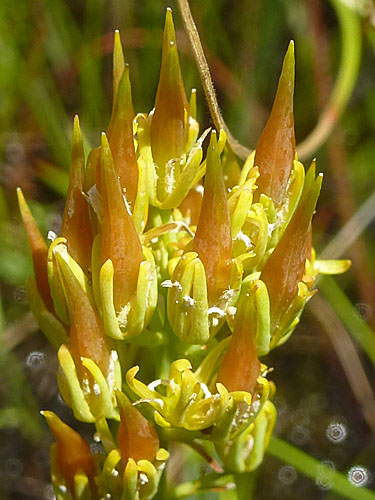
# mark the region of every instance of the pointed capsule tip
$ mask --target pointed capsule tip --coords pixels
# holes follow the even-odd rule
[[[46,410],[42,410],[41,409],[40,414],[46,419],[47,423],[51,422],[56,416],[53,412]]]
[[[215,148],[217,145],[217,133],[215,129],[211,130],[209,146],[209,148]]]
[[[25,199],[22,189],[19,186],[17,189],[17,195],[20,212],[23,219],[24,219],[24,216],[29,212],[29,208]]]
[[[295,59],[294,41],[292,39],[289,43],[284,59],[283,66],[283,72],[287,68],[294,73]]]
[[[81,135],[80,122],[78,114],[77,113],[74,117],[73,126],[73,135],[77,135],[80,137]]]
[[[164,34],[163,36],[164,40],[164,44],[165,42],[166,41],[172,41],[176,42],[175,33],[174,23],[173,20],[172,10],[169,6],[166,10],[165,24],[164,29]]]
[[[107,136],[105,132],[102,132],[101,137],[101,147],[103,151],[103,154],[106,151],[110,150],[110,148]]]

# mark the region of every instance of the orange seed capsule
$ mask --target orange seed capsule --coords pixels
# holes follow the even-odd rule
[[[245,391],[253,394],[257,380],[260,374],[260,364],[256,351],[252,320],[252,312],[244,299],[238,310],[235,327],[226,353],[224,357],[218,374],[217,381],[222,383],[230,392],[235,391]]]
[[[132,102],[131,89],[129,77],[129,66],[126,65],[118,87],[117,98],[114,114],[113,126],[110,135],[108,135],[109,142],[115,165],[116,171],[120,181],[121,187],[126,194],[127,201],[134,207],[137,193],[138,183],[138,167],[134,144],[133,133],[133,126],[134,112]]]
[[[156,454],[159,448],[159,438],[154,426],[132,405],[125,395],[118,391],[116,394],[120,411],[120,424],[118,430],[118,442],[123,464],[126,465],[129,457],[137,461],[143,459],[152,462],[155,460]]]
[[[91,482],[94,480],[95,470],[94,462],[90,452],[90,446],[78,433],[66,424],[52,412],[48,411],[42,412],[57,443],[57,450],[59,467],[62,474],[69,487],[70,491],[74,492],[74,477],[77,472],[81,471],[85,473]]]
[[[179,158],[183,152],[184,146],[184,118],[185,112],[188,108],[187,100],[182,79],[172,15],[172,10],[168,8],[166,14],[165,26],[163,36],[162,60],[159,81],[155,103],[155,110],[152,119],[150,134],[152,151],[154,160],[161,170],[162,175],[164,166],[170,159]]]
[[[27,204],[22,192],[21,188],[17,188],[17,194],[20,211],[24,226],[26,230],[31,250],[34,270],[37,287],[40,295],[45,305],[50,312],[54,312],[54,307],[48,280],[47,267],[47,257],[48,251],[46,243],[43,238]]]
[[[322,175],[315,178],[315,165],[313,164],[306,175],[304,188],[298,205],[285,231],[276,247],[264,266],[260,279],[266,284],[270,300],[271,326],[271,332],[277,328],[284,314],[297,294],[298,290],[298,284],[302,279],[304,274],[309,242],[309,228],[321,187]]]
[[[87,202],[83,195],[83,189],[85,170],[85,163],[82,137],[79,122],[78,116],[75,116],[73,133],[69,187],[64,212],[62,226],[62,236],[67,239],[68,250],[71,255],[78,263],[86,274],[91,264],[91,251],[93,238],[92,233]]]
[[[102,137],[101,165],[102,169],[102,191],[103,211],[102,234],[102,263],[111,258],[114,268],[114,302],[116,311],[119,312],[129,301],[136,291],[140,263],[143,259],[142,246],[131,216],[125,202],[118,177],[115,169],[112,155],[105,133]]]
[[[232,246],[231,228],[221,161],[217,146],[216,132],[212,131],[207,156],[207,161],[203,200],[196,232],[193,244],[193,250],[197,252],[204,265],[206,276],[209,306],[217,303],[222,293],[229,287],[231,270]]]
[[[294,42],[291,41],[284,59],[282,70],[272,110],[257,146],[254,163],[259,169],[260,176],[257,181],[258,188],[253,195],[256,202],[261,194],[265,194],[271,198],[277,208],[281,205],[295,157],[295,141],[293,107],[295,69],[294,48]]]
[[[97,312],[92,305],[87,295],[80,284],[66,261],[64,256],[56,252],[56,257],[64,285],[67,295],[71,317],[70,338],[71,351],[77,367],[80,372],[81,377],[86,376],[86,372],[82,366],[81,357],[91,358],[98,365],[105,377],[107,376],[110,352],[108,346],[103,326],[100,318]]]

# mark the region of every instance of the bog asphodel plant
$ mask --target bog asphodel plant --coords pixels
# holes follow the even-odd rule
[[[43,412],[56,441],[51,450],[52,479],[57,499],[149,499],[154,496],[168,457],[168,441],[213,442],[224,471],[252,471],[260,464],[275,424],[276,412],[272,400],[275,389],[262,358],[287,340],[298,322],[305,303],[313,294],[314,278],[319,271],[345,271],[348,261],[318,262],[311,246],[311,223],[323,177],[316,174],[314,162],[306,171],[296,156],[293,113],[294,71],[294,46],[291,41],[285,57],[272,111],[255,151],[241,167],[226,145],[226,133],[209,129],[200,134],[196,114],[196,93],[187,99],[181,74],[171,10],[167,10],[164,32],[161,67],[154,108],[151,112],[134,115],[128,67],[124,61],[119,32],[115,33],[112,117],[106,133],[102,134],[100,145],[85,156],[78,117],[74,119],[69,187],[60,236],[53,239],[48,248],[19,189],[19,205],[31,246],[35,275],[28,284],[30,306],[44,333],[56,349],[60,366],[58,376],[61,395],[78,420],[96,425],[96,437],[104,444],[102,453],[92,454],[88,443],[50,411]],[[204,140],[208,143],[206,155],[203,149]]]

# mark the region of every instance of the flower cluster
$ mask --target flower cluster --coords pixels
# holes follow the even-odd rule
[[[272,111],[254,154],[241,166],[226,144],[225,133],[208,129],[199,135],[195,90],[187,100],[182,79],[171,11],[167,10],[164,30],[161,69],[154,109],[150,113],[134,115],[128,65],[124,62],[119,33],[115,32],[112,116],[106,133],[102,134],[100,146],[91,151],[86,161],[78,117],[74,121],[69,186],[60,236],[51,235],[49,248],[41,235],[22,194],[18,191],[20,208],[32,251],[35,275],[28,284],[30,306],[47,338],[57,350],[59,363],[58,379],[61,395],[79,421],[96,424],[96,438],[102,442],[103,452],[92,455],[88,442],[49,411],[43,413],[57,442],[51,448],[52,480],[58,500],[111,498],[140,500],[153,498],[169,453],[159,445],[159,440],[167,448],[170,440],[213,442],[226,471],[251,471],[260,464],[275,423],[276,413],[272,400],[275,389],[260,358],[287,340],[298,322],[305,303],[313,295],[314,278],[319,271],[344,271],[348,262],[317,262],[311,244],[311,221],[321,186],[322,175],[316,176],[314,162],[306,173],[295,152],[293,109],[294,75],[294,46],[291,42],[286,54]]]

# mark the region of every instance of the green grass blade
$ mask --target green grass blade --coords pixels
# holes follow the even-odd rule
[[[361,317],[358,312],[333,278],[329,276],[323,276],[319,282],[319,290],[320,290],[352,336],[366,353],[375,366],[375,334],[368,325]]]
[[[302,474],[314,480],[320,476],[329,477],[331,490],[347,499],[354,500],[375,500],[375,493],[363,487],[354,486],[343,474],[332,469],[323,463],[297,448],[282,440],[276,437],[272,437],[267,451],[270,455],[292,466]]]

